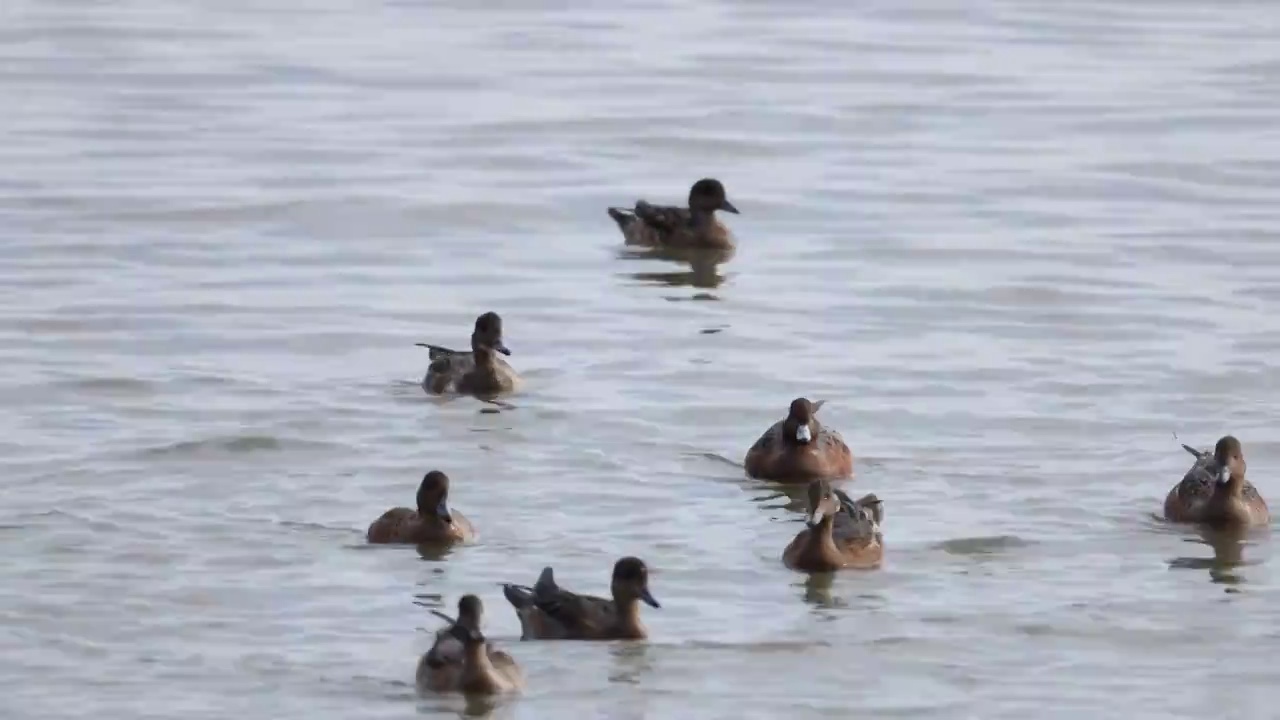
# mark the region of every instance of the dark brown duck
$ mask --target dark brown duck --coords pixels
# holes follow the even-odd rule
[[[707,177],[694,183],[690,190],[687,207],[653,205],[643,200],[638,200],[633,208],[608,208],[609,214],[617,223],[624,236],[626,244],[653,248],[729,250],[735,247],[733,235],[715,216],[716,210],[738,214],[738,210],[728,201],[722,182]]]
[[[1166,519],[1176,522],[1198,523],[1218,528],[1244,528],[1269,525],[1270,517],[1267,505],[1255,486],[1246,479],[1246,464],[1241,443],[1234,436],[1225,436],[1216,443],[1213,453],[1198,451],[1186,445],[1182,446],[1197,459],[1180,482],[1171,489],[1166,498],[1163,511]]]
[[[824,426],[817,420],[816,414],[825,401],[811,403],[807,398],[796,398],[790,405],[787,417],[771,426],[747,452],[744,462],[746,472],[752,477],[780,482],[807,483],[816,479],[837,479],[853,475],[853,454],[838,432]]]
[[[419,690],[437,692],[456,692],[485,695],[519,691],[524,685],[523,673],[514,659],[507,653],[492,646],[481,633],[482,603],[476,595],[465,595],[459,600],[457,619],[435,610],[431,611],[450,625],[438,631],[432,648],[420,659],[416,675]]]
[[[544,569],[533,587],[510,584],[504,585],[504,595],[515,609],[523,630],[522,639],[572,639],[585,640],[646,639],[647,632],[640,619],[639,606],[641,602],[658,609],[660,605],[649,591],[647,566],[638,557],[624,557],[615,563],[611,583],[611,599],[575,593],[557,586],[551,566]]]
[[[510,365],[496,354],[511,355],[503,340],[503,319],[495,312],[487,312],[477,317],[471,339],[471,351],[459,351],[426,343],[417,343],[418,347],[428,347],[430,364],[422,383],[424,390],[432,395],[452,392],[491,397],[516,391],[520,384],[519,376]]]
[[[475,532],[468,519],[448,506],[449,478],[442,472],[434,470],[425,475],[418,489],[416,499],[416,510],[406,507],[396,507],[387,511],[371,524],[367,532],[367,541],[376,544],[402,543],[407,544],[449,543],[474,540]]]
[[[814,480],[807,489],[808,513],[806,520],[807,528],[798,533],[785,549],[782,556],[785,564],[792,569],[808,572],[828,572],[846,568],[869,569],[879,567],[883,557],[883,539],[880,527],[884,517],[883,504],[873,493],[854,501],[844,493],[831,487],[826,480]]]

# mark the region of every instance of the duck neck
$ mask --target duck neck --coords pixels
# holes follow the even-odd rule
[[[473,347],[473,359],[476,367],[491,368],[494,364],[494,353],[492,349],[482,346],[477,345]]]
[[[714,224],[717,222],[715,217],[714,210],[710,210],[690,206],[690,218],[695,225],[700,227]]]
[[[1244,482],[1245,482],[1243,474],[1232,472],[1226,482],[1215,482],[1213,488],[1212,499],[1220,501],[1227,501],[1241,499],[1243,495]]]
[[[1245,481],[1244,472],[1238,473],[1232,472],[1228,480],[1223,489],[1231,498],[1236,499],[1242,498]]]
[[[498,683],[495,669],[488,655],[487,642],[467,643],[464,649],[464,659],[461,677],[462,687],[468,690],[481,692],[492,691]]]
[[[824,516],[818,525],[809,530],[802,555],[812,564],[824,564],[830,562],[830,559],[838,555],[838,550],[835,545],[833,536],[834,520],[834,515],[830,514]]]
[[[439,515],[439,502],[428,507],[419,505],[417,509],[418,518],[421,523],[434,526],[449,526]]]
[[[637,597],[615,595],[615,603],[617,611],[617,622],[620,630],[629,636],[643,639],[645,632],[644,627],[640,618],[640,603]]]
[[[1227,482],[1215,484],[1214,491],[1208,503],[1208,515],[1207,519],[1210,524],[1226,526],[1235,525],[1250,525],[1251,517],[1250,510],[1243,497],[1244,479],[1243,475],[1232,473]]]
[[[796,419],[788,417],[783,425],[783,442],[788,446],[802,448],[806,447],[812,443],[817,436],[816,428],[810,423],[806,423]],[[796,436],[799,428],[807,424],[809,425],[812,439],[807,443],[803,443],[798,440]]]

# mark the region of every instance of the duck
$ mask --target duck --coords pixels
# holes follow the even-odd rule
[[[853,474],[853,454],[839,433],[822,425],[816,418],[816,414],[826,401],[814,402],[800,396],[791,402],[787,417],[770,426],[747,452],[744,462],[746,473],[754,478],[787,483],[807,483],[816,479],[834,479],[847,478]]]
[[[785,564],[792,569],[807,572],[829,572],[845,568],[872,569],[880,566],[883,556],[883,540],[880,528],[884,515],[882,502],[873,493],[854,500],[840,490],[835,489],[825,480],[813,480],[807,488],[808,512],[805,529],[796,535],[783,552],[782,557]]]
[[[450,481],[446,474],[438,470],[432,470],[423,477],[417,492],[417,509],[397,507],[388,510],[370,525],[367,532],[367,542],[374,544],[418,544],[467,542],[475,539],[476,533],[468,519],[460,513],[449,509],[448,496]]]
[[[655,248],[729,250],[735,247],[734,235],[715,216],[716,210],[738,214],[738,210],[727,198],[724,185],[713,177],[697,180],[690,188],[687,207],[653,205],[643,200],[638,200],[632,208],[609,207],[608,213],[618,225],[627,245]]]
[[[439,395],[451,392],[487,397],[514,392],[520,386],[520,378],[514,369],[496,353],[508,356],[512,353],[503,342],[503,321],[498,313],[490,311],[477,317],[472,335],[470,351],[459,351],[427,343],[415,343],[420,347],[428,348],[430,364],[421,386],[428,394]]]
[[[574,593],[557,586],[551,566],[544,568],[533,588],[512,584],[504,584],[504,595],[515,609],[522,626],[522,639],[641,640],[647,638],[647,631],[640,619],[639,602],[655,608],[662,607],[648,589],[648,568],[640,558],[624,557],[615,562],[611,584],[612,599]]]
[[[1164,517],[1173,522],[1202,524],[1217,528],[1241,529],[1270,525],[1270,516],[1268,506],[1256,487],[1246,479],[1246,463],[1241,443],[1235,436],[1227,435],[1218,440],[1212,453],[1203,452],[1184,444],[1183,448],[1195,457],[1195,461],[1182,480],[1169,491],[1164,504]]]
[[[420,690],[440,693],[457,692],[488,695],[515,692],[523,689],[525,683],[522,670],[511,655],[492,646],[480,631],[483,606],[478,596],[468,594],[459,599],[457,620],[433,609],[434,614],[448,622],[448,626],[438,631],[433,646],[419,661],[416,673],[416,683]]]

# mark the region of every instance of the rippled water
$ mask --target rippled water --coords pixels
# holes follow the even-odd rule
[[[1196,536],[1151,519],[1189,461],[1172,437],[1204,447],[1229,430],[1243,438],[1255,482],[1269,494],[1280,447],[1273,427],[1280,302],[1280,7],[1266,2],[785,3],[399,2],[177,3],[9,0],[0,11],[0,303],[1,419],[0,714],[7,718],[387,718],[492,711],[495,717],[1264,717],[1274,704],[1280,614],[1266,539],[1244,548],[1245,566],[1226,568]],[[798,394],[829,400],[822,413],[858,453],[856,489],[886,499],[884,569],[809,581],[781,566],[779,552],[801,525],[785,499],[731,465]],[[646,612],[649,644],[523,643],[497,583],[531,581],[546,562],[572,588],[605,593],[614,558],[644,556],[663,610]],[[531,680],[525,696],[490,707],[414,694],[413,669],[437,622],[412,600],[452,604],[466,591],[486,600],[488,633],[518,656]],[[719,176],[743,214],[727,218],[742,242],[736,258],[715,270],[626,257],[604,206],[635,200],[678,201],[700,176]],[[498,310],[528,389],[495,415],[473,400],[430,401],[417,386],[427,360],[414,341],[464,344],[475,315]],[[389,506],[410,503],[421,473],[437,466],[454,477],[453,502],[479,527],[483,542],[437,558],[362,543],[366,524]]]

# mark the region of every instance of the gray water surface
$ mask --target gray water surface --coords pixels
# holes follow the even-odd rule
[[[1280,340],[1280,6],[1270,2],[780,2],[283,2],[8,0],[0,10],[0,472],[0,716],[7,718],[392,718],[485,713],[504,718],[1273,717],[1280,674],[1280,593],[1265,537],[1243,549],[1244,566],[1227,567],[1197,535],[1152,519],[1190,460],[1172,437],[1204,448],[1229,431],[1243,439],[1255,483],[1274,500],[1280,441],[1274,426]],[[885,568],[810,580],[781,566],[780,551],[801,526],[794,504],[732,465],[796,395],[827,399],[821,418],[844,433],[858,457],[852,492],[876,492],[887,503]],[[497,584],[530,581],[550,562],[566,587],[604,594],[613,560],[627,553],[647,559],[662,610],[646,610],[650,643],[524,643]],[[438,622],[413,600],[451,607],[467,591],[486,601],[488,634],[524,664],[529,691],[494,707],[414,693],[413,669]],[[742,214],[726,218],[742,241],[736,258],[715,270],[624,256],[606,205],[680,201],[701,176],[720,177]],[[417,385],[427,361],[416,341],[464,345],[475,315],[498,310],[528,389],[495,415],[474,399],[430,400]],[[482,542],[439,557],[364,545],[365,526],[387,507],[411,503],[418,479],[433,467],[454,477],[453,503],[479,528]]]

